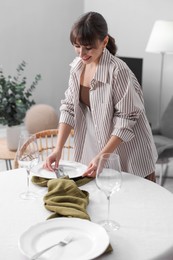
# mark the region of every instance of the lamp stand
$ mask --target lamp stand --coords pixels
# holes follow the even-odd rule
[[[161,119],[162,105],[162,95],[163,81],[163,75],[164,61],[165,53],[163,52],[161,52],[161,67],[160,82],[160,86],[159,101],[159,129],[160,127]]]

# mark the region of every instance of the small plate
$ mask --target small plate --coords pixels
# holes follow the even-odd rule
[[[36,253],[41,250],[48,247],[64,238],[69,234],[73,237],[70,243],[65,246],[57,246],[50,250],[45,253],[40,259],[53,259],[74,260],[78,259],[83,260],[88,260],[93,259],[97,257],[103,253],[107,248],[109,244],[109,237],[107,233],[103,227],[90,221],[77,218],[55,218],[57,219],[52,219],[42,222],[35,224],[37,225],[32,226],[21,235],[19,241],[19,248],[22,253],[26,256],[30,258]]]
[[[69,176],[69,178],[72,178],[81,177],[84,172],[87,168],[87,166],[77,162],[71,161],[69,161],[61,160],[59,164],[63,169],[63,172],[64,174]],[[43,162],[40,163],[32,169],[32,171],[33,175],[41,177],[50,179],[57,178],[57,177],[55,173],[50,171],[43,168]]]

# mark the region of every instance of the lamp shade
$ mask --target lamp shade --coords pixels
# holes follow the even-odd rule
[[[161,53],[173,53],[173,21],[166,21],[160,20],[155,22],[149,39],[147,44],[146,51],[146,52]]]

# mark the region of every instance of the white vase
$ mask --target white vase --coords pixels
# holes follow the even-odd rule
[[[21,126],[19,125],[15,125],[17,126],[10,126],[12,127],[7,126],[6,132],[7,142],[7,146],[9,150],[16,151],[18,147],[18,144],[21,131]]]

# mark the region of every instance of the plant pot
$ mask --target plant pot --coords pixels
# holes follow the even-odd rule
[[[16,151],[18,147],[18,144],[21,131],[21,126],[19,125],[17,125],[15,126],[10,127],[8,125],[6,131],[7,145],[8,149],[12,151]]]

